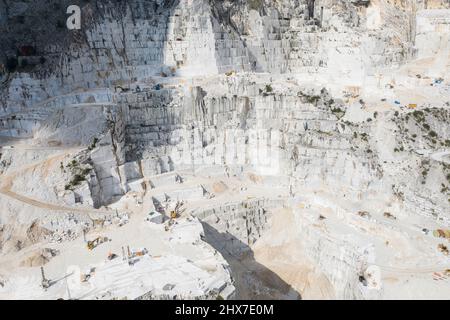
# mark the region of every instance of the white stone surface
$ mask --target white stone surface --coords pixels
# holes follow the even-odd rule
[[[51,278],[62,277],[67,268],[96,266],[97,272],[86,286],[71,276],[72,294],[78,298],[214,298],[222,291],[224,299],[233,295],[229,266],[245,290],[245,274],[221,256],[254,255],[255,261],[269,268],[305,298],[370,299],[389,298],[444,298],[448,296],[448,277],[438,281],[432,277],[448,268],[448,257],[437,249],[440,240],[421,230],[449,229],[449,139],[450,54],[449,4],[434,0],[427,9],[423,1],[398,2],[374,0],[366,7],[361,1],[317,1],[313,19],[308,19],[306,1],[247,2],[182,0],[164,6],[159,2],[132,0],[116,10],[103,10],[95,24],[83,30],[79,44],[45,44],[45,51],[61,57],[54,70],[38,75],[28,72],[11,73],[1,87],[0,136],[0,248],[1,274],[9,279],[0,292],[0,297],[67,299],[67,289],[61,281],[46,293],[39,288],[38,266],[30,266],[41,258],[31,250],[52,245],[62,253],[45,264]],[[186,209],[215,230],[204,229],[197,219],[175,221],[174,226],[144,223],[149,211],[166,212],[177,201],[184,201]],[[117,253],[125,246],[148,249],[150,254],[132,266],[120,260],[106,261],[109,249]],[[83,228],[90,235],[108,234],[114,240],[89,253],[82,240]],[[261,278],[251,278],[257,289],[247,288],[250,298],[268,291],[267,298],[291,296],[285,292],[276,296]],[[9,14],[18,15],[27,7],[15,4]],[[5,13],[0,3],[0,25]],[[386,219],[385,211],[396,218]],[[69,166],[76,159],[76,170]],[[140,284],[130,289],[129,283]]]

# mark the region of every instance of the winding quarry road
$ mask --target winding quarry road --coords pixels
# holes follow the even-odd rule
[[[20,168],[6,175],[0,175],[0,194],[2,194],[9,197],[26,204],[43,209],[55,211],[65,211],[88,214],[109,214],[112,212],[93,209],[78,208],[49,203],[38,200],[16,192],[12,190],[13,182],[16,176],[39,166],[43,166],[52,161],[64,159],[68,155],[76,153],[82,150],[82,148],[72,148],[60,153],[56,154],[44,160]],[[56,148],[48,147],[39,148],[37,147],[32,147],[33,150],[50,150],[48,149],[55,150]],[[90,216],[92,220],[94,218]]]

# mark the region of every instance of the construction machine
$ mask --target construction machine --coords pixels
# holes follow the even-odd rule
[[[176,211],[172,210],[170,213],[170,217],[171,219],[175,219],[178,218],[178,215]]]
[[[99,245],[109,240],[108,239],[107,237],[98,237],[91,241],[88,241],[87,243],[87,247],[89,250],[93,250],[95,248]]]
[[[185,210],[186,209],[181,207],[185,204],[184,203],[183,201],[177,201],[176,204],[171,206],[172,207],[169,212],[170,212],[170,219],[175,219],[181,216],[182,212],[183,214]]]
[[[116,85],[114,89],[116,91],[114,92],[119,92],[118,90],[120,90],[120,92],[128,92],[130,91],[130,88],[128,88],[118,85]]]
[[[233,70],[231,70],[227,72],[224,74],[228,77],[236,75],[236,72]]]

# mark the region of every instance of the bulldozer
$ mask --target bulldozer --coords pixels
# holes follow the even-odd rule
[[[93,250],[95,248],[99,245],[109,240],[108,239],[107,237],[98,237],[91,241],[88,241],[87,243],[87,247],[89,250]]]

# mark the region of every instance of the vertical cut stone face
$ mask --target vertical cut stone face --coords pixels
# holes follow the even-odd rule
[[[175,0],[81,1],[82,30],[70,31],[65,28],[67,1],[20,1],[0,0],[0,136],[10,139],[24,139],[47,151],[85,148],[74,156],[86,174],[77,181],[66,166],[45,168],[51,177],[35,186],[27,183],[28,176],[22,176],[4,190],[8,194],[20,191],[38,201],[50,200],[76,206],[116,206],[130,195],[144,197],[152,189],[178,183],[177,172],[200,172],[205,175],[240,179],[264,190],[266,197],[275,197],[278,188],[285,192],[272,202],[264,198],[253,201],[242,199],[193,211],[210,226],[211,243],[237,254],[245,254],[266,232],[273,209],[298,205],[290,203],[307,193],[316,208],[301,210],[300,238],[306,254],[332,285],[335,298],[361,298],[371,296],[361,290],[359,277],[378,251],[385,252],[387,233],[403,243],[402,226],[386,226],[383,206],[398,213],[398,222],[414,221],[413,237],[417,237],[417,221],[448,228],[449,169],[448,54],[450,47],[450,9],[448,1],[328,0]],[[152,207],[159,207],[168,196],[210,201],[205,186],[195,185],[180,191],[167,190],[152,196]],[[3,148],[0,157],[0,172],[9,173],[19,163],[43,159],[31,152],[19,160],[12,150]],[[355,220],[356,206],[371,206],[376,199],[373,208],[382,220]],[[321,228],[327,219],[320,210],[335,212],[342,230]],[[32,182],[39,181],[43,172],[31,170]],[[335,198],[331,200],[323,196],[324,190]],[[25,210],[21,207],[18,215],[23,219]],[[15,215],[8,211],[8,220]],[[51,216],[46,223],[52,225]]]
[[[199,0],[191,1],[180,0],[165,2],[134,0],[126,2],[95,1],[82,5],[83,27],[78,31],[69,31],[60,23],[65,21],[65,2],[52,2],[45,6],[38,1],[19,3],[7,2],[9,10],[3,9],[4,15],[12,22],[25,16],[23,23],[17,22],[2,26],[3,57],[16,58],[17,47],[33,46],[36,51],[36,56],[45,58],[43,65],[38,61],[31,76],[14,74],[2,96],[3,104],[12,110],[19,107],[28,107],[60,92],[69,92],[79,87],[88,88],[110,86],[155,74],[166,68],[175,68],[180,76],[208,75],[233,71],[249,71],[279,73],[301,72],[318,73],[329,72],[338,74],[347,71],[334,67],[343,64],[350,70],[360,55],[361,65],[352,69],[363,69],[366,75],[381,66],[402,63],[410,49],[408,42],[410,8],[379,2],[371,3],[367,9],[349,1],[284,1],[275,3],[262,1],[246,2],[212,1]],[[379,28],[369,31],[365,24],[366,12],[381,7]],[[45,17],[46,28],[39,32],[32,26],[43,22],[41,17]],[[307,18],[312,8],[316,20]],[[391,34],[398,34],[402,41],[396,41]],[[316,19],[323,14],[322,23]],[[416,8],[420,9],[424,5],[418,4]],[[25,88],[20,83],[28,84]]]

